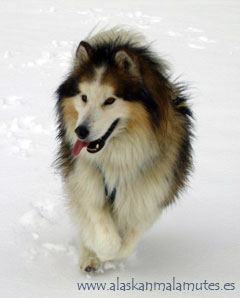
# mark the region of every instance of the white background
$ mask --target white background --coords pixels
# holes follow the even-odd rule
[[[0,296],[6,298],[33,298],[92,297],[104,295],[104,297],[165,297],[240,297],[240,196],[239,192],[240,140],[240,100],[239,96],[240,66],[240,1],[209,1],[172,0],[164,1],[89,1],[37,0],[11,1],[1,0],[0,5],[0,157],[0,221]],[[94,277],[85,276],[79,271],[76,233],[70,222],[62,191],[60,178],[51,167],[56,151],[54,112],[54,92],[68,71],[76,46],[98,22],[100,27],[107,25],[127,24],[145,34],[149,41],[154,41],[153,48],[169,61],[175,78],[179,76],[191,86],[192,104],[196,120],[196,139],[194,143],[195,157],[195,172],[190,181],[190,186],[176,205],[169,207],[149,232],[145,234],[136,251],[129,259]],[[78,292],[76,282],[93,281],[113,282],[117,276],[128,283],[133,276],[136,281],[169,282],[174,275],[179,281],[200,282],[236,282],[236,291],[175,292],[168,293],[150,292]]]

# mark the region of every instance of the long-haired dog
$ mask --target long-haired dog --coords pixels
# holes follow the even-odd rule
[[[80,265],[82,269],[88,272],[97,270],[102,262],[128,257],[136,246],[143,232],[152,225],[163,209],[175,200],[186,184],[188,175],[192,168],[191,144],[192,130],[191,112],[183,88],[170,80],[165,63],[153,53],[140,35],[124,29],[115,28],[100,33],[81,41],[77,49],[72,71],[57,90],[58,99],[56,106],[58,121],[58,137],[60,141],[60,148],[57,160],[57,164],[62,173],[65,189],[68,196],[71,213],[79,228],[81,240],[81,252]]]

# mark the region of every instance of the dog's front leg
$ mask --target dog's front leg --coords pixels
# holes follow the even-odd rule
[[[95,252],[100,261],[107,261],[115,258],[121,246],[121,238],[118,232],[109,210],[108,206],[105,206],[101,209],[91,206],[89,209],[82,213],[81,226],[81,236],[83,241],[86,246]]]
[[[116,225],[112,217],[111,209],[106,201],[102,177],[96,169],[89,164],[82,160],[79,166],[79,171],[77,166],[75,172],[67,177],[65,181],[65,190],[69,198],[69,206],[74,220],[80,230],[82,244],[96,254],[100,261],[107,261],[115,258],[121,246],[121,238]]]
[[[95,253],[101,262],[102,262],[114,259],[118,252],[121,246],[121,238],[119,234],[116,226],[111,215],[110,208],[105,204],[102,206],[97,204],[93,204],[90,198],[84,200],[83,196],[81,199],[77,198],[73,192],[71,192],[70,196],[72,200],[70,205],[74,218],[78,225],[80,229],[81,240],[84,246],[88,248]]]

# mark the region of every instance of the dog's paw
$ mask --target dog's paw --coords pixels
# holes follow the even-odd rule
[[[89,258],[82,260],[81,261],[80,267],[83,272],[85,273],[89,273],[97,271],[100,267],[101,264],[100,260],[96,257],[92,258]]]
[[[94,252],[93,252],[86,248],[85,247],[82,251],[80,259],[80,269],[85,273],[89,273],[97,271],[100,268],[101,264],[101,263],[99,259]]]

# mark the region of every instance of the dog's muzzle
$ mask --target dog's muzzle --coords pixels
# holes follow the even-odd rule
[[[87,151],[90,153],[95,153],[101,150],[104,146],[106,141],[112,133],[116,127],[119,121],[119,119],[116,119],[111,125],[110,127],[104,135],[100,138],[92,142],[91,141],[87,147]]]
[[[86,147],[88,152],[91,153],[95,153],[101,150],[104,146],[106,141],[112,133],[116,127],[119,121],[119,119],[116,119],[111,125],[105,134],[100,138],[94,141],[90,142],[85,142],[80,139],[78,139],[74,145],[73,150],[72,148],[72,153],[74,156],[78,156],[83,148]],[[78,136],[80,135],[81,136],[84,134],[86,134],[85,130],[80,126],[75,131]]]

